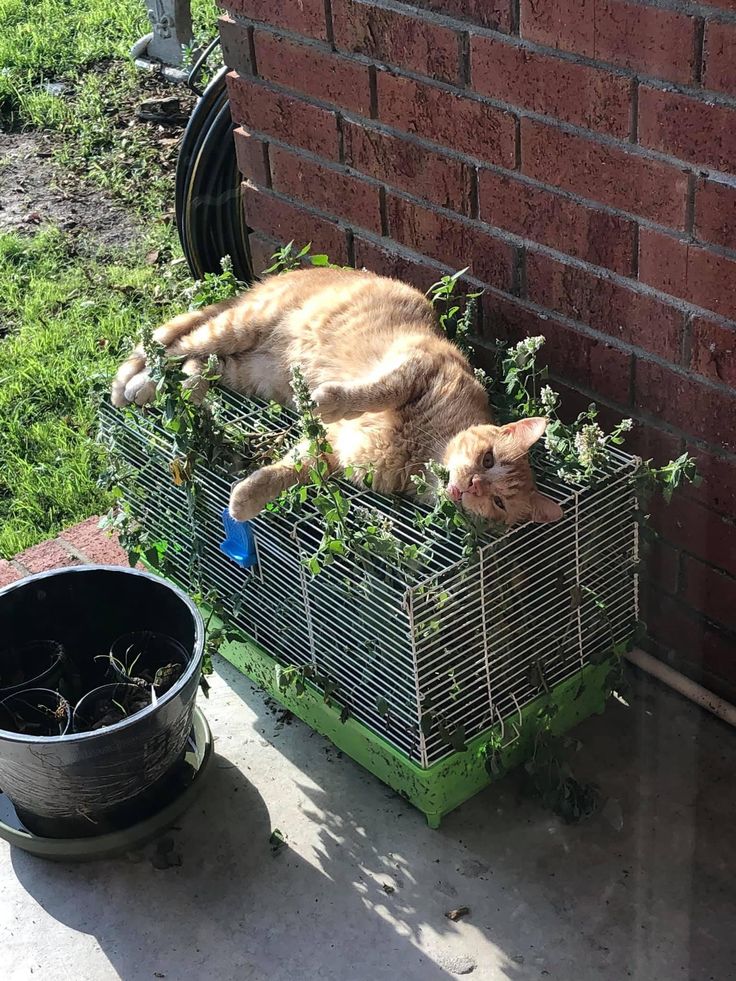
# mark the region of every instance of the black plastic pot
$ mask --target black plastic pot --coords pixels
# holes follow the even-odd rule
[[[55,736],[62,736],[68,731],[71,721],[71,708],[67,700],[56,691],[40,688],[22,690],[7,697],[0,704],[0,730],[22,734],[32,734],[50,737]]]
[[[179,664],[184,671],[190,658],[184,647],[175,639],[166,635],[150,631],[135,631],[123,635],[115,640],[111,646],[109,660],[111,673],[116,680],[125,683],[137,678],[144,678],[152,684],[155,679],[156,669],[171,664]],[[157,693],[166,688],[166,684],[156,684]]]
[[[39,639],[15,644],[0,650],[0,701],[12,694],[23,690],[41,688],[52,689],[56,687],[64,668],[64,648],[57,640]],[[5,679],[19,677],[23,679],[15,683],[4,683]]]
[[[115,718],[114,722],[105,722],[104,713],[109,713],[115,716],[121,713],[115,710],[119,707],[125,714],[125,718],[131,718],[147,708],[152,703],[150,687],[147,691],[136,685],[122,682],[117,682],[101,686],[86,694],[78,703],[74,709],[72,721],[74,733],[97,731],[101,728],[107,728],[123,720]]]
[[[0,788],[9,796],[29,830],[47,837],[79,837],[111,832],[136,819],[137,806],[150,805],[151,796],[165,792],[166,782],[182,756],[190,734],[204,643],[204,626],[196,606],[176,587],[145,572],[121,567],[83,566],[35,575],[0,590],[0,634],[13,646],[52,635],[75,656],[76,665],[92,664],[99,654],[109,650],[113,639],[136,628],[167,634],[177,640],[191,657],[180,679],[148,708],[123,721],[100,730],[47,738],[0,731]]]

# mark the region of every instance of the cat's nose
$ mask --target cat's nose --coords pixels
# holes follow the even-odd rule
[[[462,492],[460,488],[455,484],[450,484],[447,488],[447,493],[451,500],[456,503],[460,502],[462,498]]]
[[[475,496],[481,496],[482,492],[482,478],[478,475],[474,475],[471,481],[467,492]]]

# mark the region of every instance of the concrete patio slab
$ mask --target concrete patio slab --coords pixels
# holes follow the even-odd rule
[[[146,979],[242,981],[444,981],[465,974],[479,981],[550,978],[572,981],[636,979],[640,981],[728,981],[736,977],[734,787],[736,744],[732,730],[655,683],[638,677],[630,709],[617,705],[577,729],[583,746],[575,761],[580,776],[597,779],[605,795],[619,801],[623,827],[613,806],[584,825],[566,826],[519,793],[519,777],[511,775],[446,818],[440,830],[431,832],[418,812],[296,720],[290,722],[227,663],[219,661],[210,700],[202,703],[215,734],[217,756],[202,797],[164,841],[123,859],[85,865],[53,865],[0,844],[0,945],[3,977],[18,981],[142,981]],[[273,856],[268,838],[277,827],[289,845]],[[445,913],[462,905],[470,908],[466,917],[451,923]]]

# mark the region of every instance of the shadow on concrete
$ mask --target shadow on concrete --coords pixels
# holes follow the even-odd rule
[[[736,769],[736,738],[732,729],[644,676],[635,677],[630,708],[612,701],[604,716],[585,721],[575,732],[583,744],[573,763],[579,777],[596,781],[608,806],[586,824],[566,825],[521,794],[521,775],[513,774],[448,815],[439,831],[431,831],[412,807],[300,723],[277,730],[248,681],[233,673],[227,681],[259,715],[264,735],[309,779],[296,781],[307,802],[302,808],[318,828],[316,856],[322,870],[332,878],[340,875],[341,895],[351,883],[372,917],[391,917],[398,935],[407,937],[454,973],[460,965],[475,963],[474,977],[507,978],[517,981],[541,977],[653,981],[726,981],[736,974],[736,896],[731,880],[736,864],[736,836],[732,832],[736,792],[732,776]],[[467,905],[472,912],[458,924],[446,920],[446,910]],[[386,896],[383,883],[395,890]]]
[[[93,935],[121,981],[150,978],[293,981],[318,979],[442,981],[467,972],[475,979],[636,979],[640,981],[730,981],[736,959],[736,908],[731,878],[736,864],[736,837],[732,833],[736,744],[732,731],[653,683],[639,679],[630,710],[613,704],[605,715],[577,727],[583,745],[574,768],[583,778],[595,777],[605,796],[618,802],[586,824],[568,827],[519,794],[520,782],[514,774],[447,817],[439,831],[431,831],[416,810],[298,721],[287,726],[244,677],[223,663],[219,668],[230,707],[223,711],[220,730],[232,761],[218,755],[202,797],[170,837],[182,866],[159,870],[160,844],[120,861],[83,866],[53,866],[17,851],[11,860],[20,883],[53,917],[77,931]],[[292,845],[273,857],[268,844],[273,822],[256,786],[266,795]],[[444,914],[463,905],[471,912],[454,923]]]

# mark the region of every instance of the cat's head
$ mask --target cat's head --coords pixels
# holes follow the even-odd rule
[[[477,425],[460,432],[448,444],[444,459],[450,475],[445,493],[465,511],[488,520],[513,525],[527,521],[552,522],[562,517],[563,512],[558,504],[537,490],[528,458],[528,450],[544,434],[548,420],[541,418],[530,418],[503,426]]]

